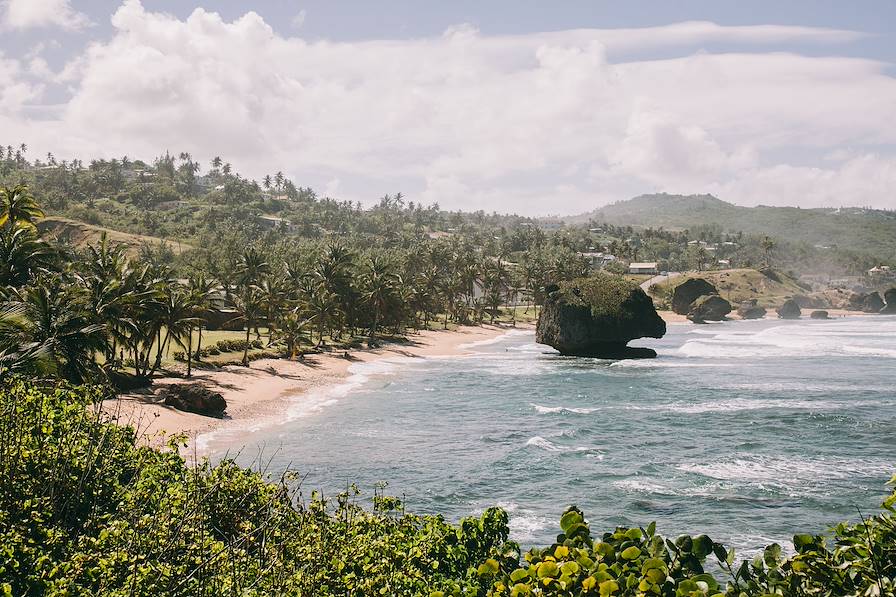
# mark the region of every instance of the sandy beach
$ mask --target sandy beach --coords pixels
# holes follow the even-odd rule
[[[269,359],[252,361],[250,367],[228,366],[218,369],[194,369],[192,378],[171,377],[155,379],[155,386],[182,383],[200,383],[222,394],[228,404],[225,418],[217,418],[181,411],[161,403],[156,395],[149,393],[131,393],[103,402],[103,411],[120,423],[134,426],[145,443],[156,446],[163,445],[169,435],[182,434],[187,436],[188,451],[202,451],[204,443],[196,438],[213,431],[247,432],[260,421],[275,420],[289,407],[295,407],[298,400],[312,401],[315,396],[344,381],[350,374],[349,368],[354,364],[399,357],[419,358],[468,354],[475,349],[467,345],[496,338],[512,330],[535,329],[532,324],[522,324],[514,328],[485,325],[480,327],[466,326],[450,331],[424,331],[408,337],[409,343],[384,344],[381,348],[348,351],[348,359],[343,351],[305,356],[304,361]]]

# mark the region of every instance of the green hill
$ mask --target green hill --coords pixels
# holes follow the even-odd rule
[[[743,207],[723,201],[711,195],[683,195],[654,194],[644,195],[602,207],[588,213],[566,219],[567,224],[586,224],[591,220],[610,224],[671,229],[691,229],[701,226],[716,226],[725,231],[772,236],[794,242],[872,253],[887,261],[896,258],[896,212],[858,208],[823,208],[803,209],[796,207],[777,207],[767,206]]]

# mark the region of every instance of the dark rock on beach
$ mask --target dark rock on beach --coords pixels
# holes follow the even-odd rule
[[[707,321],[723,321],[732,310],[731,304],[725,299],[716,294],[700,296],[692,304],[690,309],[687,314],[687,318],[696,323],[703,323]]]
[[[179,410],[215,417],[222,417],[227,405],[222,395],[199,384],[172,384],[165,387],[158,394],[163,400],[165,405],[171,406]]]
[[[886,305],[878,292],[872,292],[866,295],[862,303],[861,310],[866,313],[879,313]]]
[[[713,295],[718,294],[716,287],[706,280],[699,278],[691,278],[675,287],[672,294],[671,305],[673,312],[682,315],[687,315],[691,308],[692,303],[700,297],[706,295]]]
[[[788,299],[781,307],[776,310],[779,318],[784,319],[799,319],[801,315],[801,310],[797,302],[792,299]]]
[[[626,345],[631,340],[644,337],[660,338],[666,333],[666,324],[657,313],[652,301],[638,285],[617,276],[600,274],[587,278],[581,278],[548,287],[546,301],[538,320],[536,331],[536,341],[553,347],[565,355],[615,359],[656,357],[655,351],[647,348],[631,348]]]
[[[829,315],[828,311],[824,310],[815,310],[810,313],[810,319],[829,319]]]
[[[737,310],[738,316],[742,319],[759,319],[764,318],[767,312],[765,308],[758,305],[758,301],[755,299],[750,299],[741,303]]]

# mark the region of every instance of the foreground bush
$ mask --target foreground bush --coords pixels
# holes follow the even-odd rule
[[[703,535],[667,540],[656,534],[653,523],[645,529],[618,529],[595,540],[581,512],[571,507],[560,518],[561,533],[553,546],[530,550],[522,560],[508,533],[506,512],[494,508],[452,526],[441,518],[404,514],[398,500],[376,494],[372,512],[354,504],[355,490],[328,501],[315,495],[305,504],[290,475],[274,483],[229,461],[188,466],[175,450],[159,451],[137,445],[134,430],[103,422],[92,405],[97,396],[91,388],[41,388],[19,379],[0,386],[0,595],[429,595],[438,596],[529,595],[650,595],[682,597],[721,595],[893,595],[896,572],[896,525],[892,516],[896,493],[884,503],[885,512],[856,526],[838,525],[833,541],[810,535],[795,535],[796,556],[786,560],[774,544],[753,561],[735,565],[735,554]],[[703,569],[709,556],[716,567],[717,578]]]

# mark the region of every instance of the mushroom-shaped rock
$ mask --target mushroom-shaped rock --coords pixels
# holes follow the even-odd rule
[[[815,310],[810,313],[810,319],[829,319],[829,315],[828,311],[824,310]]]
[[[657,356],[654,350],[646,348],[628,348],[627,343],[631,340],[644,337],[660,338],[666,333],[666,324],[657,313],[651,300],[638,285],[619,276],[598,274],[591,277],[572,280],[548,287],[546,301],[538,320],[536,331],[536,341],[551,346],[564,355],[583,356],[614,359],[621,358],[646,358]]]
[[[163,399],[164,403],[177,409],[209,416],[222,417],[227,405],[225,400],[221,394],[213,391],[199,384],[172,384],[163,388],[159,394]]]
[[[672,293],[671,308],[676,314],[687,315],[690,310],[692,303],[700,297],[706,295],[718,294],[716,287],[709,282],[701,278],[693,278],[687,280],[675,287]]]
[[[801,315],[801,310],[797,302],[792,299],[788,299],[781,307],[776,310],[779,318],[784,319],[798,319]]]
[[[760,319],[766,316],[766,309],[763,307],[758,305],[757,299],[750,299],[741,303],[737,310],[738,316],[742,319]]]
[[[886,304],[880,311],[880,313],[885,314],[896,314],[896,286],[885,291],[884,296]]]
[[[707,321],[723,321],[733,308],[727,300],[716,294],[700,296],[692,304],[687,316],[688,319],[696,323],[703,323]]]

